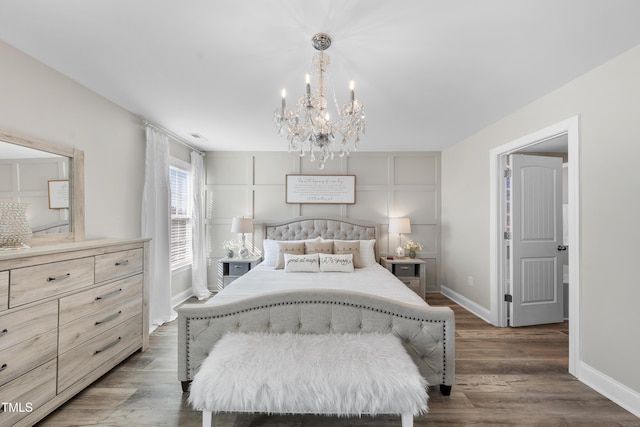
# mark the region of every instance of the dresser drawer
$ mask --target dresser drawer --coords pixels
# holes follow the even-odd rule
[[[55,381],[56,377],[56,358],[42,365],[41,365],[22,376],[0,387],[0,402],[5,404],[4,408],[0,408],[0,425],[5,426],[13,425],[31,412],[35,411],[55,397],[56,393]]]
[[[2,271],[0,274],[0,311],[7,310],[8,308],[9,282],[9,271]]]
[[[95,257],[95,282],[98,283],[105,281],[138,273],[143,271],[143,249],[136,249],[99,255]]]
[[[78,294],[60,299],[59,353],[64,353],[76,346],[142,312],[142,275],[131,277],[108,285],[82,292]]]
[[[135,296],[141,297],[142,292],[143,280],[142,274],[86,290],[60,299],[60,324],[61,326],[83,317],[88,316],[105,309],[111,309],[120,305],[124,302]]]
[[[396,264],[394,267],[394,272],[396,276],[401,277],[412,277],[417,276],[416,271],[416,265],[414,264]]]
[[[56,357],[57,349],[57,328],[42,335],[37,336],[21,342],[0,352],[0,386],[20,376],[34,368]]]
[[[249,263],[243,262],[230,262],[229,265],[229,276],[239,276],[243,275],[249,271]]]
[[[399,279],[408,287],[413,291],[419,294],[420,296],[420,279],[418,278],[414,278],[400,277]]]
[[[94,284],[94,257],[89,257],[72,260],[57,262],[10,270],[10,293],[9,304],[11,308],[85,287]]]
[[[59,355],[58,384],[58,394],[83,378],[97,371],[101,374],[105,373],[122,360],[142,346],[142,315],[140,314],[106,331],[65,353]]]
[[[58,324],[58,305],[57,301],[50,301],[50,302],[18,311],[14,311],[0,316],[0,352],[23,341],[28,340],[49,331],[56,329]]]

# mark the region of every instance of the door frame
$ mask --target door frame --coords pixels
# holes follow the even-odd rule
[[[502,197],[504,185],[503,172],[506,165],[506,155],[563,134],[567,134],[569,163],[568,180],[568,208],[569,284],[569,373],[579,378],[580,344],[580,225],[580,190],[579,123],[579,115],[570,118],[537,131],[490,150],[490,283],[491,305],[490,312],[492,324],[505,328],[508,324],[507,313],[508,304],[504,300],[504,295],[509,291],[505,275],[503,235],[505,219],[504,201]]]

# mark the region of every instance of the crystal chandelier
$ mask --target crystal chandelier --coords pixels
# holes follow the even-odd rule
[[[304,157],[308,151],[311,162],[315,162],[317,154],[319,158],[318,169],[324,169],[325,163],[328,159],[333,159],[336,151],[342,157],[357,149],[360,141],[360,134],[365,132],[365,115],[363,105],[355,98],[354,81],[350,81],[350,100],[340,108],[334,93],[333,99],[338,115],[337,120],[331,121],[330,116],[327,110],[328,103],[326,95],[327,88],[325,79],[330,62],[330,58],[324,51],[330,47],[332,41],[330,36],[324,33],[317,33],[312,38],[312,45],[318,51],[313,58],[313,64],[316,80],[314,93],[311,89],[311,76],[306,74],[306,90],[293,109],[286,109],[286,90],[282,89],[282,99],[281,108],[277,108],[274,113],[274,119],[279,135],[284,136],[289,140],[289,152],[299,152],[300,157]]]

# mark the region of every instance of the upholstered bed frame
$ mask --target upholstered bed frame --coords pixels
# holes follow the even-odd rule
[[[420,307],[364,294],[346,291],[305,290],[270,293],[223,305],[209,306],[198,304],[187,304],[178,309],[179,330],[178,335],[178,376],[185,391],[215,343],[227,332],[253,332],[322,334],[331,333],[391,333],[401,338],[408,353],[414,361],[429,385],[441,385],[442,394],[448,395],[454,382],[455,370],[455,324],[453,311],[447,307]],[[264,238],[276,240],[301,240],[320,236],[327,239],[356,240],[376,239],[376,257],[378,253],[379,229],[378,224],[342,218],[310,218],[303,217],[274,223],[265,223],[262,232]]]

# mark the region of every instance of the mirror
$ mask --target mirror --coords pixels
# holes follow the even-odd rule
[[[28,203],[27,218],[33,232],[33,238],[26,243],[30,246],[69,241],[79,241],[84,239],[84,155],[83,151],[0,131],[0,201]]]

